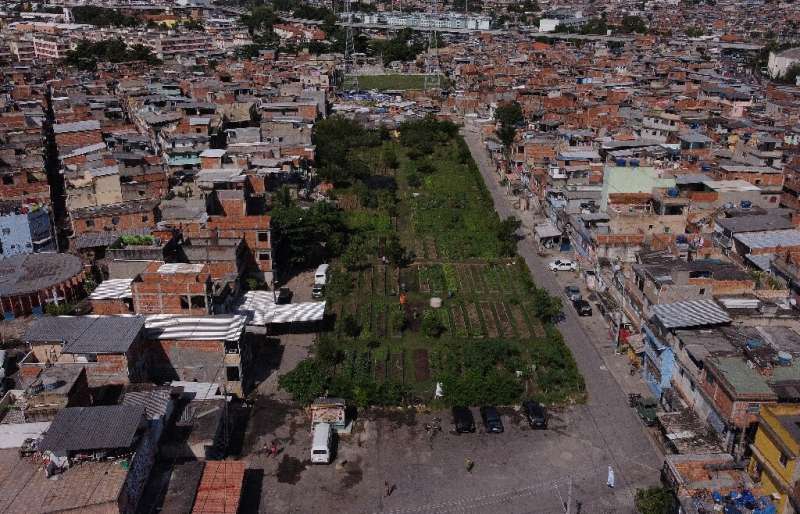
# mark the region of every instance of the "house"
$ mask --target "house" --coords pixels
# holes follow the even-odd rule
[[[6,319],[33,314],[42,314],[46,305],[77,301],[84,295],[83,283],[85,276],[84,268],[80,259],[72,255],[61,253],[35,253],[19,255],[0,260],[0,306]]]
[[[800,510],[800,432],[800,404],[780,404],[778,405],[766,405],[761,408],[758,418],[758,427],[753,444],[750,446],[752,453],[748,468],[749,473],[766,494],[777,495],[777,513],[783,514]]]
[[[45,514],[76,512],[134,514],[153,465],[158,441],[148,429],[144,406],[110,405],[90,407],[70,407],[60,410],[37,446],[37,460],[20,456],[18,449],[0,450],[0,511]]]
[[[26,366],[71,365],[79,365],[85,368],[91,385],[123,384],[145,380],[145,348],[142,336],[145,320],[140,316],[109,316],[89,315],[87,316],[64,316],[44,317],[34,321],[23,336],[30,352],[23,362]]]
[[[170,380],[193,381],[219,384],[226,393],[242,396],[252,384],[251,367],[256,336],[245,333],[246,317],[238,315],[209,315],[201,317],[166,315],[147,316],[145,337],[149,342],[149,360],[147,368],[152,380],[159,382]]]
[[[132,284],[132,292],[134,312],[145,315],[159,314],[206,315],[211,312],[212,304],[212,281],[208,267],[204,264],[167,263],[156,261],[149,263],[146,269],[135,278]]]

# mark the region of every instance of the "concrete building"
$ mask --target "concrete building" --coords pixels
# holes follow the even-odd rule
[[[50,211],[47,207],[35,205],[28,206],[17,203],[4,203],[0,207],[0,258],[10,257],[16,255],[43,252],[57,251],[53,227],[51,222]]]
[[[800,65],[800,47],[782,51],[777,53],[773,52],[770,52],[767,65],[768,71],[771,77],[776,78],[783,77],[790,68],[795,65]]]

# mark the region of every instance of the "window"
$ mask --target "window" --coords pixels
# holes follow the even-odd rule
[[[206,308],[206,297],[203,295],[194,295],[190,297],[190,304],[192,309],[199,308]]]
[[[262,252],[258,254],[258,260],[261,261],[269,261],[271,257],[270,253],[268,252]]]
[[[141,221],[143,222],[147,222],[149,221],[149,217],[148,215],[144,215],[141,217]]]
[[[775,203],[777,202],[777,198],[776,196],[772,196],[769,198],[769,202],[771,203]]]
[[[14,184],[14,180],[13,175],[3,175],[2,177],[2,181],[3,185],[12,185]]]
[[[11,231],[11,229],[7,227],[4,227],[2,230],[2,234],[5,235],[10,235]]]
[[[269,242],[269,232],[258,232],[257,238],[259,242]]]
[[[114,225],[118,225],[120,221],[120,218],[117,216],[113,216],[111,219],[111,223]]]
[[[94,227],[95,225],[95,221],[92,219],[87,219],[85,223],[86,227]]]
[[[705,288],[701,288],[699,291],[700,296],[705,294]]]
[[[713,375],[709,374],[706,375],[706,380],[709,386],[714,385],[715,381],[715,379]]]
[[[670,232],[670,227],[664,227],[664,232],[665,234],[669,234]]]
[[[240,381],[240,375],[239,368],[235,366],[226,367],[226,379],[229,381]]]
[[[781,451],[780,457],[779,459],[782,466],[785,467],[787,466],[788,462],[788,456],[784,454]]]
[[[189,309],[190,301],[189,303],[189,298],[185,296],[181,296],[180,299],[180,305],[181,309]]]

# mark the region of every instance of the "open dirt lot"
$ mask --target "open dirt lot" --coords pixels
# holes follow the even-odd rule
[[[327,466],[309,464],[310,430],[308,419],[302,410],[289,404],[262,397],[254,408],[245,441],[245,452],[251,468],[264,470],[257,510],[264,513],[315,512],[335,511],[345,513],[381,512],[398,514],[403,513],[451,512],[558,513],[568,497],[572,477],[572,513],[581,502],[581,512],[632,512],[634,488],[656,480],[658,470],[643,464],[634,452],[626,456],[627,482],[618,478],[615,490],[606,486],[607,467],[622,464],[607,452],[608,445],[597,430],[596,424],[610,421],[594,419],[585,407],[579,406],[552,413],[549,430],[531,430],[513,409],[503,410],[505,434],[483,434],[477,410],[473,410],[479,425],[477,434],[450,434],[450,413],[417,413],[413,411],[388,411],[371,413],[359,419],[352,434],[340,437],[335,462]],[[282,449],[276,458],[266,456],[262,448],[274,438]],[[436,416],[441,417],[443,429],[432,437],[425,427]],[[395,486],[394,492],[386,498],[384,482]],[[465,458],[475,461],[472,472],[466,471]]]

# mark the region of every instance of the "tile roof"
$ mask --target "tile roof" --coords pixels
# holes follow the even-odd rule
[[[144,325],[144,318],[140,316],[68,316],[44,317],[34,321],[24,335],[24,339],[29,342],[45,342],[64,341],[63,353],[125,353],[141,332]]]
[[[130,448],[133,444],[136,433],[144,417],[146,407],[139,405],[113,405],[109,406],[77,407],[65,408],[58,412],[49,429],[40,444],[40,449],[58,452],[68,452]]]
[[[198,488],[192,514],[234,514],[238,512],[246,466],[243,461],[208,461],[206,465]]]

